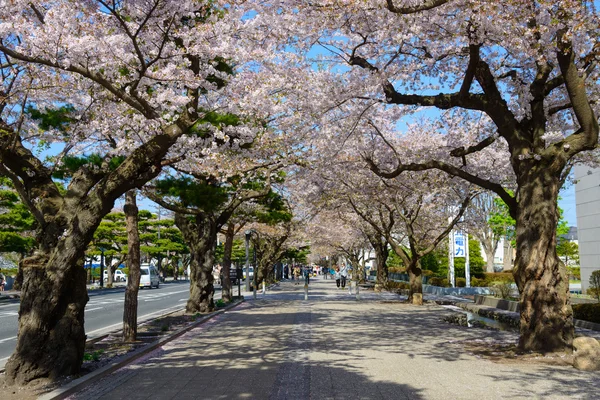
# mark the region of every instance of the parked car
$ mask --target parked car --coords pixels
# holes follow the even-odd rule
[[[125,282],[127,278],[127,275],[122,271],[118,269],[114,272],[113,277],[113,282]],[[108,271],[104,269],[103,275],[104,273],[103,278],[106,283],[108,280]]]
[[[160,283],[158,271],[153,265],[149,264],[141,264],[140,269],[141,274],[140,279],[140,288],[146,287],[150,288],[154,287],[159,288]]]

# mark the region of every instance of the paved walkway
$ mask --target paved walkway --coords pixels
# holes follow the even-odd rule
[[[533,398],[556,399],[591,399],[599,395],[600,374],[583,372],[567,367],[520,364],[499,364],[473,356],[463,350],[463,343],[478,340],[517,339],[513,333],[464,328],[444,323],[440,319],[440,313],[448,312],[438,306],[414,306],[398,303],[396,295],[361,292],[360,302],[345,291],[336,289],[333,280],[312,280],[308,302],[304,300],[303,287],[286,281],[265,295],[249,301],[199,327],[132,364],[106,377],[98,383],[71,397],[75,399],[272,399],[528,399]]]

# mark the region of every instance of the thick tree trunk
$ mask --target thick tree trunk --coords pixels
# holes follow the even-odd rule
[[[186,307],[186,312],[191,313],[205,313],[213,311],[215,307],[214,302],[213,270],[217,238],[217,225],[215,217],[205,214],[199,214],[194,216],[192,221],[187,216],[175,213],[175,222],[181,231],[186,243],[190,249],[191,256],[190,269],[190,295]]]
[[[417,305],[423,305],[423,297],[422,274],[422,270],[420,266],[420,260],[412,260],[407,269],[409,276],[409,284],[410,286],[409,291],[408,302]]]
[[[140,266],[140,241],[138,227],[138,208],[136,204],[136,194],[134,190],[131,190],[126,193],[126,200],[124,208],[124,212],[126,217],[127,241],[128,248],[127,263],[129,271],[127,286],[125,294],[123,321],[123,341],[128,342],[134,342],[137,338],[137,324],[138,294],[141,275]]]
[[[222,298],[224,302],[229,302],[232,300],[231,291],[231,286],[230,271],[232,263],[231,260],[232,251],[235,232],[235,226],[232,224],[228,224],[226,233],[225,237],[224,250],[223,260],[222,281]]]
[[[520,294],[520,336],[519,345],[522,350],[550,352],[571,350],[574,332],[572,309],[570,304],[568,275],[565,267],[556,254],[556,229],[559,216],[557,208],[557,202],[560,185],[559,179],[541,168],[536,168],[523,175],[519,182],[516,231],[517,255],[513,272]]]
[[[38,379],[55,380],[62,376],[77,374],[82,364],[85,344],[84,311],[88,298],[85,281],[86,275],[84,267],[84,251],[90,238],[80,232],[72,230],[69,238],[58,243],[58,246],[44,253],[40,251],[22,261],[23,283],[19,315],[19,332],[15,351],[6,364],[6,377],[9,384],[15,383],[22,385]]]

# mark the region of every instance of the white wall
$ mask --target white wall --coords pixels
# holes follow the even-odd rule
[[[592,271],[600,269],[600,169],[592,169],[588,167],[578,166],[574,171],[576,181],[575,188],[577,221],[581,271],[582,292],[585,293],[589,287],[589,279]]]

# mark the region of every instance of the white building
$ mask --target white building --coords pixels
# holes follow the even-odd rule
[[[582,293],[585,293],[589,287],[589,279],[592,271],[600,270],[600,169],[593,169],[583,166],[577,166],[574,171],[576,182],[575,186],[578,238],[580,255],[581,277]]]

